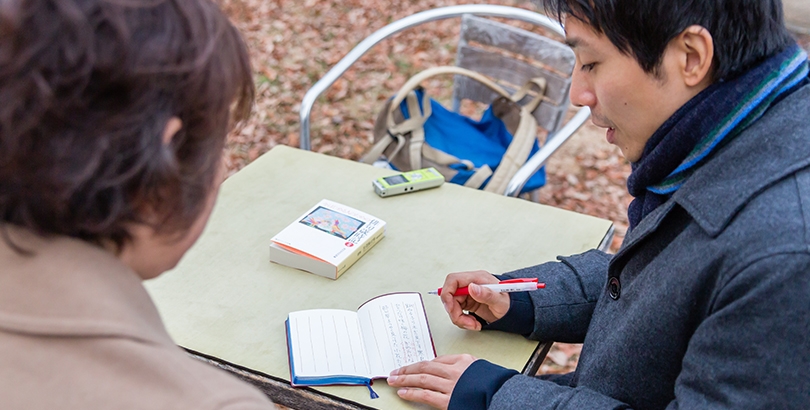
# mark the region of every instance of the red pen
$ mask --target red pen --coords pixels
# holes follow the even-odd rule
[[[530,291],[545,288],[545,283],[538,283],[538,279],[534,278],[519,278],[517,279],[513,279],[501,281],[497,284],[482,284],[481,286],[489,288],[502,293]],[[468,287],[461,287],[453,295],[458,296],[469,295]],[[442,287],[437,290],[428,292],[428,294],[441,295],[442,293]]]

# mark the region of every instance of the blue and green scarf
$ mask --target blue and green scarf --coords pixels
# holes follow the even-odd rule
[[[627,181],[628,191],[634,198],[627,211],[631,230],[648,214],[666,201],[718,148],[731,140],[756,121],[774,104],[808,81],[808,55],[797,44],[768,59],[735,79],[716,83],[708,87],[684,105],[657,130],[647,143],[639,161],[632,164],[632,172]]]

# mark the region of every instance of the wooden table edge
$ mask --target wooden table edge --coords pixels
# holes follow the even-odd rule
[[[375,408],[367,406],[306,387],[293,387],[288,380],[281,379],[210,356],[188,349],[184,348],[187,354],[194,359],[228,372],[240,379],[256,387],[275,403],[294,409],[319,410],[345,409],[350,410],[375,410]],[[539,368],[554,342],[540,342],[532,355],[522,370],[522,374],[532,376],[536,375]]]

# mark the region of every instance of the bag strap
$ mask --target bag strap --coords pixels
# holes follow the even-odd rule
[[[509,146],[503,156],[491,179],[484,190],[488,192],[493,192],[499,194],[504,194],[510,179],[527,160],[533,146],[533,143],[536,138],[536,131],[537,125],[536,120],[527,109],[521,108],[519,125]]]
[[[517,103],[527,95],[532,86],[537,86],[538,89],[537,94],[528,104],[524,105],[528,110],[530,112],[534,112],[542,101],[546,91],[547,85],[546,79],[542,77],[536,77],[530,79],[514,94],[510,97],[512,101]]]
[[[481,186],[493,173],[491,169],[488,165],[485,164],[475,172],[464,184],[464,186],[479,189]]]
[[[437,164],[447,166],[460,163],[464,165],[468,171],[475,169],[475,165],[470,160],[463,160],[427,145],[423,145],[422,150],[422,154],[424,158]],[[493,173],[492,169],[487,165],[485,164],[476,170],[463,185],[471,188],[479,189],[483,184]]]
[[[398,107],[399,102],[395,108],[392,103],[388,109],[386,121],[386,126],[389,133],[397,135],[402,135],[422,127],[432,113],[432,108],[429,96],[423,92],[422,103],[422,110],[420,110],[416,100],[417,96],[414,90],[407,94],[405,98],[409,113],[409,118],[404,120],[400,123],[396,123],[393,115]]]
[[[432,112],[429,98],[425,98],[427,94],[423,93],[423,101],[422,105],[424,110],[421,115],[421,122],[418,127],[411,130],[411,140],[409,146],[409,157],[411,169],[417,170],[422,168],[422,148],[425,141],[424,122],[431,116]],[[406,100],[407,106],[412,118],[415,113],[420,112],[419,104],[415,93],[412,92],[407,95]]]
[[[372,164],[381,157],[385,150],[394,139],[390,134],[386,134],[378,140],[360,160],[361,163]],[[401,149],[405,142],[403,137],[400,135],[396,135],[397,142],[397,146],[393,152],[392,157]]]
[[[539,105],[543,98],[546,90],[546,80],[540,76],[527,81],[510,99],[516,103],[522,99],[534,85],[539,88],[537,96],[528,104],[520,107],[520,119],[517,129],[514,134],[512,141],[503,156],[499,165],[484,190],[500,194],[504,193],[512,177],[527,160],[536,138],[537,123],[532,113]]]
[[[405,143],[404,134],[412,132],[412,141],[414,137],[421,138],[419,145],[424,144],[424,134],[423,125],[432,112],[430,105],[430,98],[424,93],[423,100],[423,107],[425,107],[425,112],[420,112],[416,99],[416,94],[412,91],[406,97],[410,118],[398,124],[394,124],[393,115],[393,111],[389,109],[387,115],[387,133],[378,140],[359,161],[368,164],[372,164],[383,155],[384,151],[396,137],[397,145],[390,155],[391,159],[396,156]],[[421,169],[421,157],[417,157],[418,164],[413,169]],[[414,156],[411,154],[411,165],[414,166]],[[413,154],[412,143],[409,152]],[[416,136],[417,131],[422,135]]]
[[[499,85],[488,78],[474,71],[454,66],[441,66],[426,69],[410,78],[400,89],[394,97],[389,110],[392,111],[398,107],[400,103],[404,100],[406,95],[417,88],[421,82],[431,77],[443,74],[454,74],[463,75],[472,78],[486,86],[500,95],[507,98],[511,98],[511,95]]]
[[[463,160],[447,153],[434,148],[428,145],[423,145],[421,152],[424,158],[439,165],[448,166],[452,164],[460,163],[464,165],[467,170],[473,170],[475,167],[471,161],[467,160]]]

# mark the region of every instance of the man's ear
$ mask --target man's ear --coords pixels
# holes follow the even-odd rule
[[[708,30],[703,27],[696,25],[692,25],[680,33],[671,43],[681,54],[679,70],[685,84],[690,87],[701,85],[706,86],[712,82],[712,73],[714,52],[713,39]]]
[[[170,144],[173,138],[176,134],[182,127],[182,121],[177,117],[173,115],[166,124],[163,131],[162,140],[164,145],[167,146]]]

